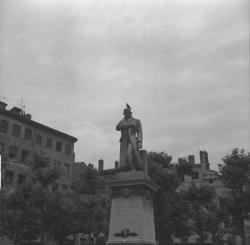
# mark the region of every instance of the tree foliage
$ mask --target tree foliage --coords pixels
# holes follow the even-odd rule
[[[77,233],[108,232],[108,227],[110,204],[110,199],[109,192],[105,191],[103,180],[99,173],[91,164],[86,168],[86,172],[82,175],[81,180],[75,184],[73,190],[65,194],[58,192],[52,192],[52,187],[59,177],[59,173],[49,167],[49,163],[47,159],[41,156],[35,156],[28,181],[22,185],[17,187],[12,193],[7,193],[1,190],[0,197],[0,202],[1,208],[0,213],[1,223],[5,230],[15,233],[16,243],[23,240],[28,241],[39,238],[44,242],[51,234],[59,244],[63,244],[67,239],[68,235]]]
[[[222,219],[221,215],[221,210],[215,197],[215,192],[213,188],[203,185],[199,186],[193,185],[188,188],[179,189],[179,177],[192,174],[192,170],[193,166],[186,161],[181,162],[180,164],[176,165],[176,172],[173,171],[173,165],[169,162],[164,161],[163,159],[171,159],[165,152],[163,157],[160,153],[152,153],[148,156],[153,156],[149,162],[149,174],[153,182],[157,184],[158,188],[154,201],[156,232],[157,239],[159,244],[172,244],[171,239],[173,236],[181,238],[185,242],[191,234],[198,234],[201,244],[203,244],[207,237],[208,232],[212,233],[214,244],[216,244],[216,235],[218,231],[218,226]]]
[[[231,153],[227,155],[222,159],[223,161],[219,166],[221,175],[225,186],[228,188],[228,196],[222,200],[222,204],[224,208],[228,211],[228,214],[232,217],[230,220],[232,225],[236,227],[240,234],[244,245],[246,244],[245,238],[244,227],[244,220],[247,216],[250,211],[250,178],[249,174],[250,164],[250,154],[245,153],[244,149],[240,150],[236,147]]]
[[[103,191],[104,189],[104,180],[103,178],[97,170],[92,164],[89,164],[81,175],[79,180],[74,181],[72,185],[72,189],[76,191],[77,193],[82,194],[89,195],[93,195],[95,194],[102,189]]]
[[[244,150],[240,150],[236,148],[232,150],[231,154],[226,155],[223,159],[223,163],[219,164],[220,172],[222,175],[223,180],[226,187],[230,189],[231,192],[243,192],[245,188],[249,187],[250,181],[249,175],[250,163],[250,153],[246,154]]]
[[[93,165],[89,164],[86,168],[84,173],[80,176],[81,178],[73,183],[72,187],[73,191],[70,195],[72,200],[74,200],[75,205],[74,218],[77,225],[75,231],[75,233],[79,232],[88,234],[95,232],[103,232],[107,234],[108,232],[110,208],[111,202],[110,191],[105,188],[104,179]]]
[[[23,184],[15,188],[14,192],[8,193],[2,193],[3,197],[1,204],[3,208],[1,214],[1,218],[2,224],[6,230],[16,234],[16,241],[27,240],[31,240],[38,237],[45,238],[46,234],[52,232],[56,222],[60,217],[60,204],[61,198],[59,194],[51,193],[51,185],[57,180],[58,174],[53,170],[49,169],[49,164],[46,158],[34,156],[34,164],[32,167],[31,176],[29,176],[29,180]]]
[[[213,211],[218,209],[219,207],[215,200],[215,193],[214,189],[206,185],[197,186],[193,185],[186,190],[185,190],[180,193],[183,197],[187,204],[189,208],[189,219],[191,223],[192,227],[192,231],[196,233],[200,238],[200,244],[204,244],[205,240],[207,237],[207,232],[216,233],[213,229],[219,226],[215,219],[213,219]]]
[[[151,162],[155,162],[161,165],[165,168],[168,167],[172,159],[172,157],[165,152],[163,151],[161,152],[150,152],[149,151],[148,156]]]
[[[156,153],[158,152],[150,152],[149,157],[149,175],[151,179],[158,187],[158,189],[155,195],[154,202],[155,221],[156,229],[156,237],[159,244],[164,244],[170,243],[173,235],[183,237],[187,236],[190,232],[190,228],[188,222],[188,207],[184,204],[184,200],[176,191],[178,184],[178,180],[176,174],[172,173],[169,168],[170,168],[171,156],[164,152]]]

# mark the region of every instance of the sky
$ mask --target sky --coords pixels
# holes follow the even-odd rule
[[[99,159],[104,159],[104,169],[113,168],[115,161],[119,159],[119,143],[120,133],[114,129],[121,117],[126,103],[130,104],[134,117],[140,119],[143,127],[143,147],[148,151],[166,152],[173,157],[173,162],[177,161],[178,157],[186,157],[192,154],[196,156],[195,160],[199,164],[198,151],[207,149],[211,168],[216,169],[222,158],[235,147],[243,148],[248,152],[250,147],[249,62],[249,0],[85,0],[0,0],[0,99],[8,104],[8,110],[13,106],[25,105],[25,112],[32,114],[32,119],[78,138],[75,148],[76,161],[92,162],[96,166]]]

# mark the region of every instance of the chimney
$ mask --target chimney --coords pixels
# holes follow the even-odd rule
[[[204,153],[205,162],[208,163],[208,154],[205,150]]]
[[[208,154],[205,150],[204,154],[205,156],[206,170],[209,170],[210,166],[208,159]]]
[[[24,115],[24,117],[30,120],[31,120],[32,117],[31,114],[28,113]]]
[[[103,172],[104,166],[104,162],[101,158],[98,162],[98,171]]]
[[[188,163],[194,164],[195,162],[195,156],[193,155],[188,155]]]
[[[117,161],[115,161],[115,169],[118,169],[119,165],[119,162]]]
[[[22,111],[23,112],[21,108],[15,107],[14,107],[9,111],[14,113],[17,114],[22,115]]]
[[[205,151],[200,151],[200,163],[205,163]]]
[[[185,158],[178,158],[178,163],[180,164],[188,162],[187,161],[187,159]]]
[[[7,105],[5,102],[0,101],[0,109],[1,109],[5,110]]]

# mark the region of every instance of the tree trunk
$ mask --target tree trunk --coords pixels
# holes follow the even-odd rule
[[[18,233],[15,233],[14,238],[14,245],[18,245]]]
[[[205,241],[203,232],[202,232],[199,234],[200,238],[199,244],[202,245],[204,244],[204,240]]]
[[[241,232],[242,245],[247,245],[246,242],[245,230],[244,223],[244,218],[242,218],[241,221],[240,234]]]
[[[44,231],[41,235],[41,243],[42,245],[46,243],[47,237],[47,233],[45,232]]]
[[[212,232],[211,236],[212,234],[212,243],[215,245],[217,244],[217,240],[215,232]]]

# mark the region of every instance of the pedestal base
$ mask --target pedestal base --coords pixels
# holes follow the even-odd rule
[[[152,193],[155,191],[155,187],[151,185],[142,172],[136,172],[134,173],[119,173],[116,180],[106,182],[112,191],[112,199],[109,232],[109,237],[106,244],[109,245],[156,245],[155,238],[155,232],[152,197]]]

